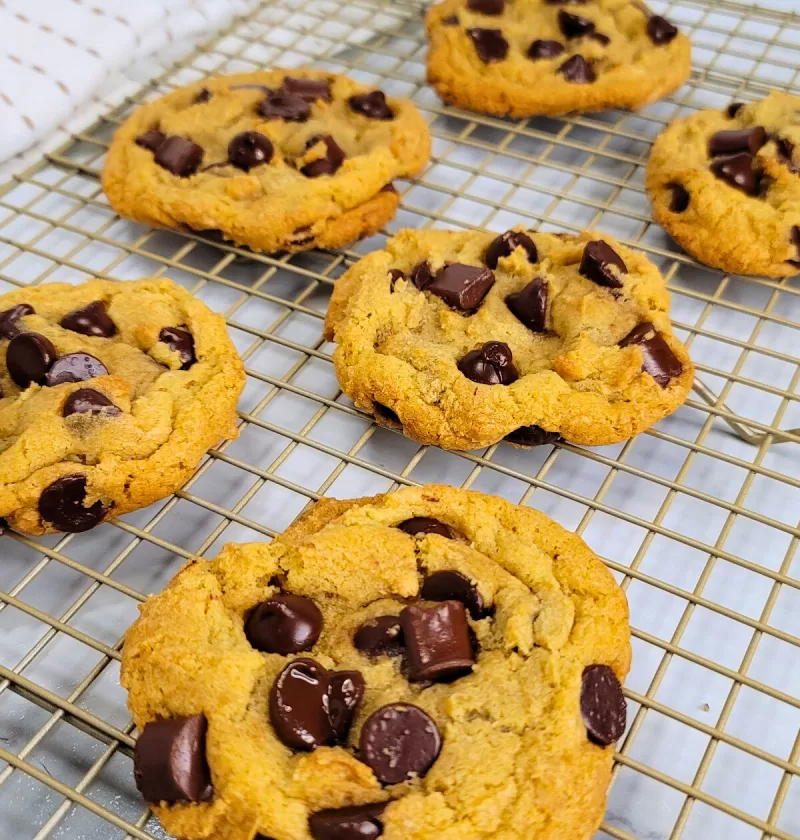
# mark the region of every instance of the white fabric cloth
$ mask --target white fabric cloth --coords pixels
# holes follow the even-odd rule
[[[70,132],[84,128],[97,116],[138,88],[145,79],[194,45],[199,40],[255,6],[255,0],[74,0],[0,0],[0,183],[64,141]],[[161,57],[158,52],[165,53],[161,62],[148,62],[148,73],[135,66],[145,56]]]

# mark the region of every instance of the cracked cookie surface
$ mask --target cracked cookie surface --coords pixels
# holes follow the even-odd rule
[[[162,278],[137,281],[92,280],[77,286],[55,283],[22,289],[0,296],[0,515],[18,530],[32,534],[55,531],[83,531],[111,517],[143,507],[174,491],[192,474],[206,449],[236,435],[236,405],[244,384],[243,366],[226,331],[224,320],[175,283]]]
[[[643,3],[626,0],[446,0],[430,9],[425,20],[429,42],[428,80],[444,101],[465,109],[501,116],[521,117],[618,108],[637,109],[676,90],[689,77],[691,66],[690,41],[665,19],[651,13]]]
[[[301,69],[264,71],[208,79],[177,90],[136,110],[115,134],[103,170],[103,187],[114,209],[122,215],[153,226],[207,232],[258,251],[300,251],[315,247],[336,247],[376,231],[394,215],[399,201],[391,180],[416,174],[429,158],[430,140],[426,122],[410,101],[391,97],[339,75]]]
[[[303,840],[350,837],[401,840],[589,840],[602,817],[615,743],[625,727],[625,702],[618,684],[628,672],[630,653],[627,602],[611,574],[583,542],[537,511],[479,493],[432,485],[357,501],[322,500],[271,544],[227,545],[214,561],[191,560],[163,593],[149,600],[126,637],[121,677],[139,733],[135,764],[138,783],[168,831],[183,838]],[[461,671],[418,674],[420,642],[439,666],[455,649],[435,642],[461,638]],[[169,759],[169,747],[177,742],[188,746],[182,766]],[[331,698],[348,701],[331,707],[320,702],[321,683]],[[394,622],[401,635],[388,639],[381,628]],[[439,628],[433,631],[424,614],[435,614]],[[286,685],[299,672],[301,678],[292,689]],[[281,701],[294,690],[291,708]]]
[[[758,103],[733,103],[720,110],[706,110],[672,122],[656,140],[647,166],[646,187],[656,220],[689,253],[705,264],[731,272],[779,277],[800,274],[800,96],[773,91]]]
[[[585,232],[578,236],[532,232],[520,227],[500,235],[487,232],[404,231],[350,268],[336,283],[326,321],[326,336],[338,343],[334,356],[336,374],[343,391],[384,425],[402,430],[411,438],[454,450],[487,446],[506,438],[518,445],[534,445],[558,438],[585,445],[602,445],[633,437],[683,404],[693,380],[693,368],[685,348],[672,333],[669,320],[669,296],[658,270],[644,256],[622,246],[609,236]]]

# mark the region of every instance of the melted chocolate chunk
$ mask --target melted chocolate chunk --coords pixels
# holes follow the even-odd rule
[[[649,37],[653,43],[660,46],[671,42],[678,34],[678,29],[664,17],[659,15],[652,15],[649,19],[646,26],[646,30]]]
[[[518,379],[519,375],[513,363],[511,348],[503,342],[491,341],[468,353],[458,362],[458,368],[467,378],[480,384],[493,385],[498,384],[509,385]]]
[[[559,71],[564,76],[567,81],[578,84],[590,83],[596,81],[596,75],[590,63],[582,55],[574,55],[565,62],[559,67]]]
[[[245,635],[252,646],[259,651],[284,655],[311,650],[319,637],[323,624],[322,614],[316,604],[309,598],[292,594],[277,594],[253,608],[244,625]]]
[[[290,77],[285,77],[282,83],[280,90],[284,92],[301,98],[310,103],[319,100],[330,102],[332,98],[330,86],[330,82],[326,80],[303,79]]]
[[[159,334],[159,340],[165,343],[172,350],[178,353],[181,364],[181,370],[188,370],[196,361],[194,346],[194,340],[190,331],[184,327],[164,327]]]
[[[728,118],[733,119],[743,107],[744,107],[745,103],[739,102],[732,102],[726,107],[725,112]]]
[[[619,342],[619,346],[624,347],[631,345],[636,345],[640,347],[643,357],[642,370],[652,376],[659,385],[665,387],[671,379],[680,375],[683,369],[680,361],[672,351],[662,336],[656,330],[652,323],[646,322],[637,326],[624,338]]]
[[[383,826],[380,818],[387,803],[383,802],[371,804],[350,806],[338,809],[328,809],[314,813],[309,816],[309,827],[312,837],[316,840],[374,840],[383,834]]]
[[[580,273],[598,285],[611,288],[622,288],[623,285],[617,274],[622,275],[627,274],[627,269],[621,257],[605,242],[601,240],[595,240],[590,242],[585,246],[580,265]],[[611,269],[612,265],[618,270],[616,275]]]
[[[464,312],[476,309],[494,284],[495,277],[492,271],[487,268],[455,263],[443,266],[427,286],[426,290],[439,297],[450,306]]]
[[[151,722],[145,725],[136,743],[134,754],[134,776],[137,787],[147,803],[168,802],[197,802],[209,800],[213,793],[210,771],[206,756],[207,719],[201,713],[190,717],[181,717]]]
[[[459,20],[457,15],[449,15],[441,19],[441,24],[445,26],[455,26],[459,24]]]
[[[210,91],[206,88],[202,88],[196,95],[194,99],[194,104],[203,104],[209,102],[212,96]]]
[[[753,155],[767,142],[766,130],[761,126],[756,126],[751,128],[729,131],[720,131],[713,134],[709,141],[708,150],[710,156],[726,155],[738,152],[748,152]]]
[[[46,384],[51,387],[62,384],[80,382],[108,374],[108,370],[100,360],[89,354],[78,352],[63,355],[56,360],[46,373]]]
[[[552,444],[560,440],[560,434],[557,432],[549,432],[538,426],[534,425],[520,427],[506,435],[504,439],[519,446],[534,447],[544,445]]]
[[[612,669],[605,665],[590,665],[583,670],[580,700],[580,708],[589,739],[594,743],[604,747],[615,743],[624,733],[626,722],[626,703],[620,683]]]
[[[272,142],[264,135],[255,131],[247,131],[238,134],[231,139],[228,146],[228,160],[233,166],[246,172],[255,167],[269,162],[272,158],[274,151]]]
[[[690,201],[690,196],[687,190],[680,184],[676,183],[672,183],[667,185],[672,193],[669,209],[673,212],[680,213],[684,212],[688,208]]]
[[[153,152],[157,151],[157,150],[166,138],[164,132],[154,128],[137,137],[135,140],[136,145],[147,149]]]
[[[19,319],[28,315],[35,314],[34,308],[28,304],[23,303],[15,305],[4,311],[0,312],[0,340],[9,340],[15,337],[21,333],[18,323]]]
[[[747,151],[727,157],[718,158],[711,164],[710,168],[713,174],[733,187],[749,195],[753,196],[758,193],[760,179],[759,175],[753,168],[753,157]]]
[[[454,539],[455,535],[452,529],[447,525],[433,518],[427,517],[413,517],[398,524],[397,527],[401,530],[410,535],[415,536],[419,534],[437,534],[449,539]]]
[[[446,601],[451,600],[461,602],[469,612],[471,617],[476,620],[486,617],[489,613],[479,592],[476,585],[464,574],[455,570],[446,570],[433,573],[425,579],[420,594],[423,599],[431,601]]]
[[[398,269],[391,269],[388,273],[390,280],[390,291],[394,291],[395,285],[398,280],[406,280],[405,273]]]
[[[497,237],[489,244],[484,255],[484,262],[491,269],[496,269],[499,259],[510,256],[516,248],[522,247],[526,254],[528,261],[532,263],[538,262],[538,254],[534,241],[524,232],[509,230]]]
[[[76,414],[86,414],[112,416],[119,416],[122,412],[110,399],[97,390],[89,388],[82,388],[71,393],[65,402],[62,411],[62,416],[66,417]]]
[[[432,281],[433,279],[433,275],[429,265],[427,262],[422,262],[412,269],[411,276],[412,283],[420,290],[425,290]]]
[[[84,506],[87,493],[86,484],[86,475],[74,474],[61,477],[46,487],[39,498],[38,507],[41,518],[58,530],[70,533],[77,533],[87,531],[102,522],[108,508],[99,500],[88,507]]]
[[[398,616],[380,616],[366,621],[359,627],[354,636],[353,642],[355,647],[365,655],[371,657],[387,656],[392,657],[403,655],[405,649],[403,633]]]
[[[546,328],[546,320],[548,296],[548,285],[545,278],[538,277],[534,279],[521,290],[511,294],[505,298],[506,305],[519,321],[534,332],[544,332]]]
[[[258,114],[267,119],[280,119],[293,122],[304,122],[309,119],[311,111],[310,103],[301,97],[280,91],[270,93],[258,106]]]
[[[60,324],[63,328],[85,335],[95,337],[111,337],[117,333],[117,327],[107,313],[107,304],[101,299],[90,303],[84,307],[70,312],[61,319]]]
[[[428,714],[418,707],[407,703],[393,703],[380,708],[367,719],[362,727],[359,748],[361,760],[371,768],[379,782],[385,785],[397,784],[412,778],[420,778],[424,776],[436,760],[441,749],[441,736],[435,723]]]
[[[155,162],[177,177],[188,177],[194,174],[201,165],[204,154],[202,147],[191,141],[179,136],[170,136],[160,143],[155,152]]]
[[[560,55],[565,51],[565,47],[559,41],[537,39],[532,42],[527,52],[528,57],[534,60],[555,58]]]
[[[28,332],[16,335],[9,343],[6,354],[6,364],[10,378],[21,388],[25,389],[34,383],[42,385],[46,384],[46,374],[57,358],[57,351],[51,341],[38,333]]]
[[[324,175],[332,175],[339,169],[346,158],[345,152],[340,148],[331,135],[321,136],[317,135],[309,139],[306,144],[307,151],[319,142],[324,143],[326,151],[325,156],[310,162],[303,166],[300,171],[308,177],[318,177]]]
[[[395,115],[387,103],[385,95],[381,90],[376,90],[368,93],[351,96],[348,100],[348,104],[353,111],[372,119],[385,120],[391,120]]]
[[[409,678],[410,682],[437,681],[451,681],[471,672],[475,659],[469,634],[469,628],[463,603],[455,600],[447,600],[431,604],[419,603],[408,606],[400,613],[400,621],[404,636],[407,655]]]
[[[507,55],[509,46],[500,29],[471,28],[466,30],[472,40],[479,58],[485,63],[492,63],[503,61]]]
[[[467,7],[472,11],[483,14],[493,16],[502,14],[505,8],[505,0],[468,0]]]
[[[800,168],[793,161],[794,150],[795,146],[792,142],[785,138],[776,138],[776,145],[779,159],[786,164],[790,172],[796,174],[800,174]]]
[[[571,39],[585,36],[595,31],[595,25],[593,21],[579,15],[568,12],[562,9],[558,14],[558,21],[559,27],[566,38]]]

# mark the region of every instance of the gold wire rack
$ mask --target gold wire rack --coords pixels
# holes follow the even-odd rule
[[[597,837],[623,840],[798,839],[800,830],[800,561],[796,559],[800,499],[800,280],[743,279],[704,268],[676,249],[651,219],[641,177],[652,139],[676,115],[763,95],[769,88],[797,89],[800,64],[800,16],[712,0],[676,0],[651,4],[687,30],[695,44],[693,77],[676,95],[635,114],[614,111],[562,119],[502,120],[445,108],[424,84],[424,38],[419,4],[375,0],[273,0],[233,25],[0,191],[0,290],[47,281],[168,274],[225,315],[248,370],[238,439],[212,451],[190,481],[173,497],[86,534],[31,539],[11,532],[0,541],[0,838],[166,838],[163,830],[142,804],[133,787],[131,759],[135,736],[117,675],[123,634],[147,593],[159,591],[191,553],[211,557],[226,540],[270,539],[320,495],[355,496],[436,480],[490,492],[539,508],[582,535],[605,560],[627,592],[632,611],[634,666],[628,682],[629,729],[619,745],[606,819]],[[401,187],[402,209],[389,227],[486,227],[500,231],[520,221],[542,229],[595,228],[613,233],[657,261],[673,293],[673,320],[698,365],[697,398],[646,434],[622,445],[585,450],[565,443],[522,453],[504,444],[459,455],[419,445],[374,425],[339,392],[320,327],[332,283],[353,260],[386,241],[383,234],[345,250],[276,257],[255,255],[189,235],[147,229],[115,217],[100,191],[98,175],[111,134],[136,104],[209,74],[312,63],[413,98],[430,119],[435,154],[422,177]]]

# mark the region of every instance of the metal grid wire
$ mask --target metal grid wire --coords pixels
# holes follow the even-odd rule
[[[32,539],[11,533],[0,542],[0,836],[17,839],[167,837],[134,792],[131,763],[134,732],[117,679],[122,636],[146,593],[159,591],[191,553],[211,557],[225,541],[270,539],[320,495],[355,496],[435,480],[495,493],[541,509],[581,535],[605,560],[629,595],[635,661],[627,686],[630,725],[617,754],[606,820],[597,837],[633,840],[800,838],[800,560],[796,560],[800,498],[800,420],[800,281],[732,277],[699,266],[678,250],[651,220],[641,179],[652,138],[676,115],[763,95],[770,88],[797,89],[800,60],[800,17],[719,2],[680,0],[652,5],[683,26],[694,40],[695,73],[679,93],[636,114],[613,111],[564,119],[501,120],[445,108],[424,84],[424,41],[420,6],[377,0],[274,0],[234,26],[0,191],[0,290],[47,281],[168,275],[225,315],[248,372],[238,440],[218,447],[177,495],[87,534]],[[565,443],[524,453],[503,444],[460,455],[422,446],[376,426],[339,393],[320,326],[332,283],[353,260],[386,241],[383,233],[346,251],[258,257],[188,235],[153,231],[115,217],[101,193],[98,175],[111,133],[137,104],[210,73],[238,72],[271,65],[291,67],[312,62],[414,99],[431,121],[435,153],[424,175],[401,188],[403,206],[388,230],[425,226],[506,228],[520,221],[544,230],[593,228],[615,234],[659,263],[672,291],[674,325],[691,350],[702,385],[686,406],[645,435],[621,445],[585,450]]]

